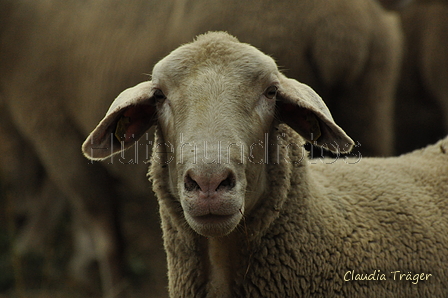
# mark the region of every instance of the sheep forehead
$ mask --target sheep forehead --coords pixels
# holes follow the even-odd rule
[[[194,42],[181,46],[159,62],[154,68],[153,73],[153,81],[157,86],[157,83],[179,85],[186,81],[196,78],[198,74],[210,72],[218,72],[227,77],[229,81],[236,79],[246,79],[250,81],[255,81],[261,78],[269,77],[278,72],[277,66],[272,58],[250,45],[240,42],[235,38],[227,34],[220,33],[202,35]]]

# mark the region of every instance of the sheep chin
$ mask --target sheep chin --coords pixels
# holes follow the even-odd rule
[[[211,214],[200,216],[191,216],[188,212],[184,212],[185,216],[187,222],[194,231],[199,234],[206,237],[221,237],[225,236],[229,234],[234,230],[241,220],[243,215],[240,211],[236,213],[228,215],[221,215]]]

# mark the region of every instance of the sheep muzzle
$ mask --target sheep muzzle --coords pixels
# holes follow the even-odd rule
[[[181,197],[181,202],[187,222],[196,232],[202,235],[211,237],[216,236],[223,236],[229,233],[234,229],[241,219],[244,208],[244,186],[239,183],[235,172],[230,168],[217,165],[205,165],[188,169],[184,175],[183,186],[183,194]]]

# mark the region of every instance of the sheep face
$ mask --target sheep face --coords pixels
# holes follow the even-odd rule
[[[162,161],[167,164],[170,193],[181,204],[184,217],[193,230],[202,235],[210,237],[223,236],[233,231],[240,221],[243,215],[254,207],[262,196],[268,184],[266,166],[267,160],[268,136],[272,128],[281,121],[288,124],[305,138],[319,145],[328,147],[328,143],[346,146],[342,151],[348,151],[353,143],[333,121],[324,103],[312,89],[294,80],[288,79],[280,73],[273,59],[251,46],[240,42],[235,38],[223,33],[209,33],[198,38],[195,42],[182,46],[160,61],[154,68],[151,82],[142,83],[123,92],[114,102],[105,117],[86,141],[83,148],[85,155],[92,159],[103,159],[111,154],[98,151],[93,152],[92,147],[110,144],[119,151],[130,146],[154,123],[160,128],[162,143],[172,149],[172,156]],[[157,160],[158,151],[154,150],[153,162]]]
[[[171,193],[180,201],[187,222],[198,233],[205,236],[222,236],[232,231],[240,221],[244,212],[252,207],[264,191],[266,183],[266,173],[263,160],[264,150],[262,144],[274,118],[276,95],[279,83],[279,75],[275,61],[248,45],[225,40],[218,43],[195,43],[179,48],[157,64],[154,69],[152,83],[158,98],[157,105],[158,121],[165,141],[175,148],[175,157],[169,164]]]

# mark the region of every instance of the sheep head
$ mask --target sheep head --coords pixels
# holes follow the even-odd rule
[[[172,159],[168,160],[170,194],[181,204],[186,221],[195,232],[208,237],[223,236],[233,231],[245,212],[250,212],[265,190],[268,178],[264,159],[266,146],[258,146],[278,123],[284,122],[299,133],[303,138],[321,146],[346,151],[351,149],[353,142],[335,123],[321,98],[309,87],[282,75],[273,59],[250,45],[241,43],[235,38],[223,32],[212,32],[198,37],[194,42],[181,46],[155,65],[152,75],[152,81],[144,82],[121,93],[112,104],[105,117],[84,143],[83,152],[88,158],[100,160],[129,147],[153,125],[157,125],[164,142],[174,148]],[[113,150],[93,150],[101,147]]]

